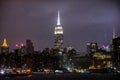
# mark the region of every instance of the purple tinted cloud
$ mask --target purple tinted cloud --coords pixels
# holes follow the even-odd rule
[[[108,0],[3,0],[1,1],[0,12],[0,42],[2,42],[3,38],[6,37],[8,41],[11,48],[13,48],[14,44],[18,42],[25,42],[26,39],[31,39],[33,42],[36,50],[41,50],[47,47],[53,47],[54,43],[54,37],[53,32],[54,34],[54,28],[56,24],[57,15],[57,11],[60,10],[61,22],[63,26],[65,35],[64,33],[65,46],[72,46],[76,48],[78,50],[82,52],[86,50],[86,43],[89,42],[94,42],[92,41],[98,42],[99,45],[102,45],[103,43],[110,44],[112,36],[112,31],[113,27],[116,27],[120,32],[119,25],[119,9],[118,2],[115,0],[116,1]],[[106,38],[103,36],[106,35]]]

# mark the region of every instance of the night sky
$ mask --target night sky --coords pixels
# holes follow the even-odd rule
[[[120,8],[119,4],[119,0],[0,0],[0,43],[2,43],[4,37],[8,39],[7,40],[11,49],[14,49],[16,43],[23,43],[25,44],[26,39],[31,39],[35,47],[35,50],[42,50],[45,48],[52,48],[54,44],[54,29],[57,23],[57,12],[59,9],[60,13],[61,23],[63,27],[64,31],[64,40],[65,46],[70,46],[74,47],[77,51],[84,52],[86,51],[86,43],[91,42],[97,42],[101,47],[102,43],[106,45],[111,43],[112,35],[113,28],[115,28],[117,36],[119,36],[120,34],[120,23],[119,25],[120,14],[119,10]]]

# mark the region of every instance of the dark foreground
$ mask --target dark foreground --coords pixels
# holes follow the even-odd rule
[[[18,76],[14,75],[4,76],[0,76],[0,80],[119,80],[119,76],[120,77],[118,74],[113,74],[109,73],[111,74],[107,73],[87,73],[83,74],[79,73],[68,73],[60,74],[56,74],[50,73],[52,74],[38,73],[33,73],[35,74],[24,76],[26,75],[18,75],[20,76],[16,75]]]

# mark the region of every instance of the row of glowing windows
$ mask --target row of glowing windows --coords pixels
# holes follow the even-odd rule
[[[59,26],[54,28],[56,29],[54,30],[59,29],[64,29],[60,26],[59,28]]]
[[[102,59],[107,58],[111,58],[111,56],[109,55],[94,55],[94,57],[97,57]]]

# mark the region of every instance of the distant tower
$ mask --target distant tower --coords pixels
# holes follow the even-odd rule
[[[63,27],[61,26],[60,19],[60,15],[58,10],[58,15],[57,24],[55,28],[54,35],[55,33],[55,43],[54,48],[56,49],[63,50]]]
[[[116,34],[115,28],[113,28],[112,39],[113,37],[113,39],[117,37]]]
[[[113,61],[113,65],[116,66],[120,66],[120,37],[115,37],[117,38],[112,39],[113,50],[113,54],[112,55],[113,59],[112,59]]]
[[[3,44],[1,46],[1,53],[9,53],[9,47],[7,43],[6,38],[4,38]]]
[[[95,53],[97,50],[98,52],[98,44],[94,42],[92,43],[87,43],[87,51],[90,56],[94,55],[92,54]]]
[[[31,54],[34,53],[34,47],[32,42],[30,41],[32,40],[26,40],[26,50],[27,54]]]

